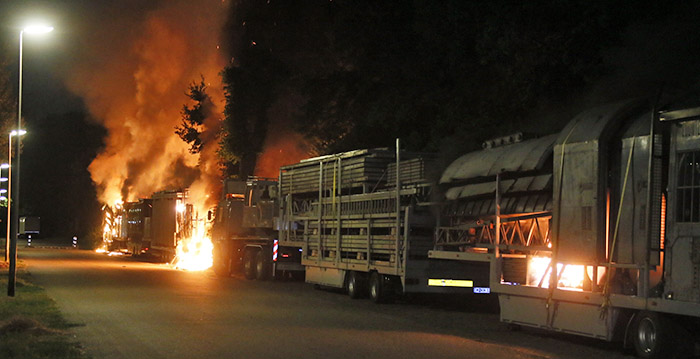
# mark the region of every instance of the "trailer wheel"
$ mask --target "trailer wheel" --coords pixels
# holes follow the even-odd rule
[[[370,299],[376,303],[386,303],[390,301],[390,295],[391,291],[387,284],[384,280],[383,275],[377,272],[373,272],[370,277],[369,290]]]
[[[263,250],[258,250],[255,256],[255,279],[262,281],[270,279],[271,269],[269,263],[266,259],[264,255]]]
[[[670,348],[669,327],[668,319],[658,313],[645,311],[639,313],[636,319],[632,338],[635,350],[639,357],[649,359],[666,357]]]
[[[354,299],[358,299],[364,296],[366,292],[366,287],[365,289],[364,281],[359,273],[354,271],[349,271],[347,276],[346,285],[346,289],[348,294],[350,298]]]
[[[251,280],[255,279],[256,274],[255,271],[255,262],[254,264],[255,259],[254,252],[251,250],[246,250],[244,253],[244,259],[243,257],[244,265],[244,275],[246,279]]]

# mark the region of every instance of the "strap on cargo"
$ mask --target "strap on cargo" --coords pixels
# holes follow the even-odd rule
[[[626,167],[621,196],[617,214],[616,219],[615,227],[613,235],[613,239],[606,265],[606,272],[605,276],[606,280],[603,290],[604,301],[601,305],[600,319],[604,319],[607,314],[607,309],[610,304],[610,284],[612,260],[613,259],[616,246],[616,242],[618,235],[619,225],[628,181],[631,164],[636,142],[634,138],[632,138],[632,145],[630,150]]]

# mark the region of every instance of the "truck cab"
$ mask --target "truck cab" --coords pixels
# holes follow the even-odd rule
[[[228,179],[224,181],[222,197],[216,209],[212,233],[214,245],[214,268],[217,274],[226,276],[242,271],[246,278],[264,280],[276,274],[302,271],[298,247],[290,248],[279,245],[275,223],[278,200],[277,181],[267,178],[252,177],[246,180]]]

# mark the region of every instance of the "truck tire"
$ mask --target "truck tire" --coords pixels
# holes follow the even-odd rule
[[[213,269],[216,275],[220,277],[226,277],[230,276],[231,272],[230,267],[230,259],[222,253],[223,252],[219,246],[216,246],[213,252]]]
[[[255,257],[255,277],[257,280],[264,281],[269,279],[271,274],[271,270],[270,266],[269,261],[267,261],[264,255],[264,250],[257,250]]]
[[[347,275],[346,284],[346,289],[348,294],[351,299],[357,299],[361,298],[366,295],[367,288],[364,283],[364,279],[358,272],[354,271],[349,271]]]
[[[370,274],[369,291],[370,299],[377,304],[386,303],[390,301],[390,291],[387,284],[384,280],[384,276],[376,272],[372,272],[371,276]]]
[[[637,314],[632,334],[632,339],[636,353],[639,357],[647,359],[664,358],[669,352],[671,344],[668,319],[658,313],[644,311]]]
[[[213,267],[215,274],[220,277],[226,277],[230,276],[230,272],[227,266],[223,263],[219,262],[220,263],[216,263]]]
[[[244,265],[244,275],[246,279],[251,280],[255,279],[256,274],[255,267],[255,253],[251,250],[246,250],[244,253],[244,259],[243,257]]]

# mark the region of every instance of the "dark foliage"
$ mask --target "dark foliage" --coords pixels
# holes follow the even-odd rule
[[[200,135],[204,120],[211,114],[212,108],[211,100],[206,92],[206,86],[203,77],[199,83],[191,83],[188,89],[187,96],[196,103],[191,107],[185,104],[181,112],[182,117],[180,125],[175,128],[175,133],[184,141],[190,145],[189,152],[195,154],[200,152],[203,144]]]
[[[229,100],[226,116],[228,138],[223,145],[239,160],[254,160],[271,119],[267,111],[274,102],[295,98],[298,116],[293,129],[302,133],[320,153],[391,145],[397,136],[408,149],[445,151],[450,157],[478,147],[483,140],[516,131],[550,133],[557,130],[584,106],[594,102],[611,102],[625,97],[651,95],[657,91],[657,83],[671,54],[687,56],[700,50],[696,37],[698,27],[689,14],[697,13],[698,4],[672,5],[641,1],[618,1],[550,0],[517,2],[498,0],[485,2],[472,0],[416,1],[268,1],[240,0],[232,7],[226,32],[233,62],[224,75]],[[665,80],[697,81],[699,72],[694,65],[667,76]],[[663,39],[658,31],[670,27],[674,29],[664,32],[673,37]]]

